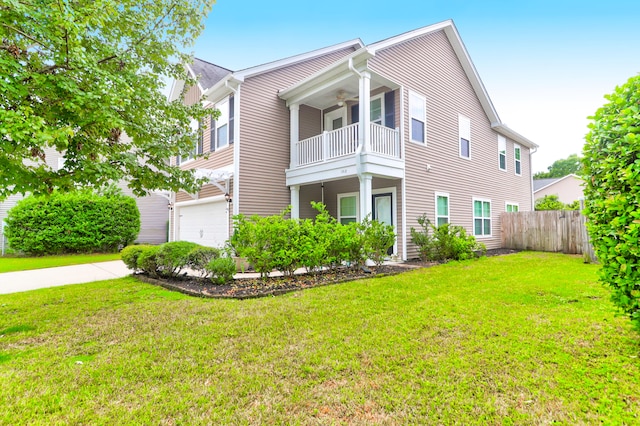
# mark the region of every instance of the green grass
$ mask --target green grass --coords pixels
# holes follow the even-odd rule
[[[46,268],[60,266],[64,266],[108,261],[120,259],[120,253],[108,253],[106,254],[88,254],[51,256],[33,257],[16,257],[10,256],[0,257],[0,273],[18,271]]]
[[[277,297],[240,301],[191,298],[138,282],[132,277],[122,279],[0,296],[0,424],[483,424],[637,424],[640,420],[640,344],[626,317],[616,317],[606,289],[596,282],[596,266],[583,264],[581,258],[557,254],[521,253],[408,272],[404,274],[306,290]]]

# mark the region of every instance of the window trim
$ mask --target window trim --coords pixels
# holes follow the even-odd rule
[[[447,221],[446,223],[451,223],[451,219],[450,218],[451,214],[450,207],[450,195],[449,193],[441,192],[435,192],[434,196],[435,206],[435,222],[436,226],[440,226],[439,221],[440,218],[442,218],[446,217]],[[438,214],[438,198],[441,197],[446,197],[447,201],[447,214],[448,215],[444,216]]]
[[[413,91],[409,90],[408,93],[408,104],[409,112],[408,110],[409,126],[409,139],[411,142],[419,144],[423,146],[427,146],[427,103],[425,97]],[[419,100],[422,104],[424,113],[422,119],[417,121],[421,121],[424,125],[423,136],[424,141],[415,140],[413,137],[413,130],[412,121],[414,117],[412,114],[412,106],[414,101]],[[416,98],[418,99],[411,99]]]
[[[491,199],[472,197],[472,235],[477,238],[492,238],[492,228],[493,224],[492,213],[492,204]],[[475,215],[475,202],[489,203],[489,217],[479,216]],[[482,219],[482,234],[478,235],[475,231],[476,231],[475,223],[476,219]],[[487,218],[489,221],[489,234],[484,233],[485,229],[484,222]],[[483,213],[484,211],[484,204],[483,206]]]
[[[504,171],[506,172],[508,167],[507,166],[507,141],[505,137],[501,135],[498,135],[498,162],[499,170]],[[501,165],[500,161],[503,156],[504,160],[504,168],[501,167]],[[502,144],[504,148],[504,149],[503,153],[500,148]]]
[[[511,212],[519,212],[519,203],[509,201],[505,201],[505,212],[509,212],[508,209],[509,206],[515,206],[517,210]]]
[[[516,176],[522,176],[522,147],[518,144],[514,144],[514,172]],[[520,155],[520,159],[517,158],[517,153],[518,151]],[[520,172],[518,172],[518,169],[520,169]]]
[[[467,160],[471,160],[471,119],[461,114],[458,114],[458,127],[459,133],[458,137],[459,157]],[[468,145],[468,156],[464,156],[462,153],[462,142],[464,139]]]
[[[337,194],[337,217],[338,223],[341,223],[342,218],[352,218],[352,216],[341,216],[341,208],[340,202],[342,198],[355,197],[356,201],[356,213],[355,218],[356,222],[360,222],[359,192],[350,192],[348,193],[341,193]]]

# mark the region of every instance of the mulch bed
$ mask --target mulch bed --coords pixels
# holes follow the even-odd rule
[[[315,274],[303,274],[290,277],[244,278],[237,279],[231,284],[219,285],[213,284],[210,280],[191,276],[181,276],[173,278],[153,278],[143,274],[134,275],[142,281],[193,296],[211,298],[221,298],[244,299],[279,295],[299,290],[367,278],[388,276],[397,274],[418,268],[430,267],[439,263],[435,262],[426,262],[416,259],[399,264],[376,266],[355,269],[351,268],[340,268],[335,271],[325,271]],[[518,252],[515,250],[501,249],[487,251],[487,256],[503,255]]]

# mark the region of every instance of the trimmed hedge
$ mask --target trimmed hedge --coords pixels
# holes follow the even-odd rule
[[[70,193],[61,193],[55,192],[49,196],[34,197],[30,196],[18,202],[8,213],[5,230],[9,243],[14,250],[33,255],[103,252],[115,252],[134,241],[140,231],[140,215],[134,199],[120,194],[100,195],[90,191],[79,191]]]

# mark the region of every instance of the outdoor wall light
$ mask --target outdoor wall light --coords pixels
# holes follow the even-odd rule
[[[228,203],[232,203],[232,198],[229,193],[225,193],[225,199]]]

